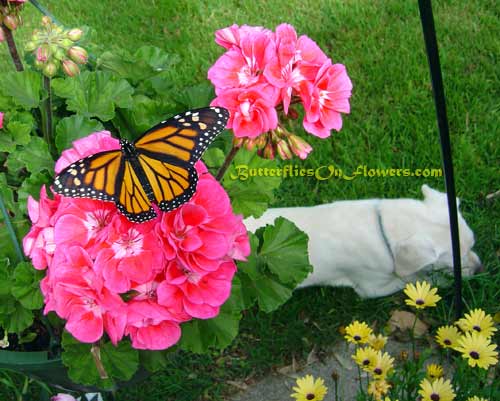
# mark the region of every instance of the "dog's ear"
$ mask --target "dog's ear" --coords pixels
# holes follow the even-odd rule
[[[426,184],[422,184],[421,190],[424,196],[424,201],[429,203],[434,202],[439,202],[446,203],[447,201],[447,194],[443,192],[438,191],[430,187]],[[457,207],[459,207],[460,203],[460,201],[458,197],[457,196],[456,201]]]
[[[409,238],[399,243],[397,243],[394,249],[394,253],[395,273],[400,277],[410,276],[425,267],[436,262],[438,258],[437,253],[431,240],[419,234],[415,234]]]

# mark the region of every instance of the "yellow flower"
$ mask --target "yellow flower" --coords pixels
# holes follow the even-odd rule
[[[298,378],[296,381],[297,387],[292,387],[295,392],[290,396],[297,399],[297,401],[319,401],[323,400],[327,392],[327,388],[324,384],[324,380],[321,378],[314,380],[314,377],[310,375],[306,375],[306,376],[302,378]]]
[[[420,388],[419,393],[422,397],[422,401],[452,401],[456,395],[453,390],[450,380],[444,380],[442,377],[432,382],[426,379],[423,379],[420,384]]]
[[[476,365],[481,368],[488,369],[489,367],[498,363],[498,352],[495,351],[496,347],[496,344],[491,344],[491,341],[483,335],[474,331],[472,332],[468,332],[461,336],[455,349],[456,350],[462,353],[462,357],[468,359],[468,363],[471,367],[475,367]]]
[[[489,338],[498,330],[494,327],[494,323],[491,315],[487,314],[481,309],[474,309],[469,313],[464,315],[466,316],[458,320],[457,324],[463,332],[476,331],[480,333]]]
[[[382,335],[382,334],[377,335],[373,334],[370,334],[368,338],[368,344],[374,349],[378,351],[378,350],[382,350],[385,346],[387,342],[387,337]]]
[[[364,322],[360,322],[356,320],[345,328],[346,333],[345,338],[348,341],[357,344],[362,344],[367,343],[369,335],[372,334],[372,329]]]
[[[477,396],[472,396],[467,399],[467,401],[489,401],[489,400],[485,398],[481,398]]]
[[[392,386],[386,381],[384,380],[374,380],[376,381],[371,381],[369,385],[367,390],[368,394],[373,395],[375,399],[375,400],[380,401],[382,400],[382,396],[386,394]]]
[[[388,373],[393,367],[394,363],[394,359],[386,352],[382,353],[381,351],[377,351],[377,359],[373,368],[370,372],[374,378],[380,380],[384,379]]]
[[[437,302],[442,298],[437,294],[437,288],[431,288],[430,284],[424,281],[422,282],[417,281],[416,286],[411,283],[407,284],[403,292],[409,297],[405,301],[406,304],[414,307],[418,309],[423,309],[426,307],[435,307]]]
[[[438,329],[436,337],[436,342],[444,348],[454,348],[458,343],[458,339],[460,338],[460,334],[458,330],[455,326],[443,326]]]
[[[376,350],[371,347],[365,347],[361,348],[358,348],[355,353],[352,357],[359,367],[366,371],[371,371],[374,367],[377,360],[378,354]]]
[[[427,377],[430,381],[433,381],[443,376],[443,369],[441,365],[435,364],[429,364],[426,369],[426,373]]]

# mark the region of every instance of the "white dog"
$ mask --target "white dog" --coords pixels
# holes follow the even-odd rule
[[[309,258],[314,270],[299,286],[299,288],[316,285],[351,286],[361,297],[376,297],[388,295],[404,288],[406,282],[414,281],[419,274],[434,270],[446,269],[451,273],[453,262],[446,195],[423,184],[422,189],[424,201],[409,199],[375,199],[352,201],[341,201],[319,206],[269,209],[259,219],[249,218],[244,221],[248,230],[254,232],[257,228],[274,222],[275,218],[282,216],[290,220],[309,236]],[[471,249],[474,244],[474,235],[459,212],[459,230],[462,268],[463,276],[469,276],[482,267],[480,259]]]

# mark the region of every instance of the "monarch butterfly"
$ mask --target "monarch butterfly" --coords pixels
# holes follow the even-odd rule
[[[121,213],[132,222],[145,222],[158,216],[152,206],[153,201],[163,211],[173,210],[189,200],[195,192],[198,178],[194,163],[199,160],[206,148],[224,128],[229,117],[229,111],[220,107],[211,107],[187,111],[160,123],[147,131],[133,143],[125,139],[120,139],[120,149],[100,152],[77,161],[66,168],[54,179],[54,192],[65,196],[77,198],[81,197],[114,202]]]

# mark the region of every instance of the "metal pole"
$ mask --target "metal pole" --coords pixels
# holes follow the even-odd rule
[[[440,137],[442,157],[447,195],[451,236],[452,243],[454,282],[454,290],[455,314],[458,319],[462,314],[463,305],[462,296],[462,279],[459,235],[457,209],[454,179],[452,157],[448,123],[447,119],[445,98],[442,79],[437,42],[434,24],[431,1],[429,0],[419,0],[419,7],[421,20],[429,65]]]

